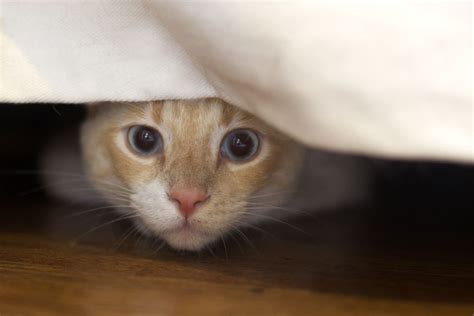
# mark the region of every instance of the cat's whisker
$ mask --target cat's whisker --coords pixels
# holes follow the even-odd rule
[[[43,170],[23,169],[16,169],[12,170],[0,170],[0,174],[17,175],[61,175],[74,177],[78,177],[87,178],[84,174],[78,173],[65,172],[52,170]]]
[[[49,175],[66,176],[75,178],[79,178],[88,180],[90,178],[86,175],[81,173],[76,173],[66,172],[54,170],[28,170],[18,169],[16,170],[4,170],[0,171],[0,174],[19,175]]]
[[[296,190],[280,190],[282,191],[270,192],[272,193],[260,194],[252,195],[247,199],[251,200],[258,199],[266,197],[281,195],[286,194],[291,194],[296,192]]]
[[[102,188],[101,191],[103,193],[107,193],[111,194],[114,198],[115,199],[121,199],[124,201],[130,201],[129,193],[127,192],[122,192],[119,190],[114,190],[106,189]],[[97,189],[92,187],[77,187],[75,188],[68,188],[68,192],[79,193],[77,192],[81,192],[88,193],[86,192],[98,193]],[[53,187],[53,185],[50,186]]]
[[[228,255],[227,248],[225,240],[225,239],[221,234],[220,238],[222,242],[224,247],[226,260],[228,260]]]
[[[75,188],[68,188],[68,192],[92,192],[97,193],[97,189],[90,187],[77,187]],[[115,190],[107,190],[101,189],[102,192],[104,192],[112,194],[118,197],[122,197],[124,198],[129,196],[128,193],[122,192]],[[50,186],[53,187],[53,185]]]
[[[115,251],[119,250],[121,246],[129,236],[131,236],[137,229],[136,227],[132,225],[124,234],[124,235],[120,241],[114,246],[113,250]]]
[[[83,238],[87,235],[99,229],[117,222],[129,219],[138,217],[140,215],[134,214],[130,215],[126,215],[107,222],[94,227],[91,229],[90,229],[76,238],[75,237],[75,242]]]
[[[126,197],[113,196],[109,196],[109,201],[118,202],[120,202],[129,203],[127,204],[131,205],[133,201],[130,199]]]
[[[96,182],[103,185],[102,189],[103,187],[107,188],[109,190],[113,191],[117,191],[128,194],[132,194],[135,193],[134,191],[124,186],[119,184],[109,183],[103,183],[99,181]]]
[[[227,232],[227,234],[237,245],[239,249],[241,254],[245,254],[244,253],[243,249],[239,241],[234,237],[232,229],[231,231]]]
[[[51,188],[63,186],[67,184],[84,183],[85,185],[83,188],[79,187],[80,188],[69,189],[70,192],[81,191],[81,190],[94,192],[98,191],[95,188],[88,186],[89,180],[87,176],[79,174],[73,174],[58,172],[34,171],[27,171],[15,170],[17,171],[5,172],[0,172],[0,173],[15,174],[23,175],[30,174],[55,174],[72,177],[74,179],[69,179],[61,181],[57,181],[46,185],[39,186],[23,192],[19,193],[19,196],[24,196]],[[134,193],[133,191],[125,187],[118,184],[103,180],[97,178],[97,182],[110,187],[108,188],[102,188],[103,191],[111,193],[119,196],[126,197],[129,195]]]
[[[61,206],[65,209],[69,210],[70,209],[75,209],[79,207],[80,206],[87,206],[90,204],[84,204],[84,202],[80,201],[73,201],[69,203],[62,203]],[[98,204],[99,203],[94,203],[89,206],[97,206]]]
[[[86,174],[66,172],[50,170],[8,170],[4,171],[0,171],[0,174],[24,175],[49,175],[66,176],[76,178],[85,179],[87,183],[90,181],[90,177]],[[102,179],[98,179],[94,178],[94,181],[101,184],[108,185],[119,188],[129,193],[134,193],[133,191],[119,184]]]
[[[308,236],[311,236],[311,234],[298,227],[277,218],[262,214],[253,212],[241,212],[240,215],[249,216],[249,217],[252,216],[267,219],[278,223],[283,224],[291,228],[304,234]]]
[[[72,180],[60,181],[53,183],[49,183],[49,184],[36,187],[29,189],[29,190],[18,193],[19,196],[25,196],[34,193],[42,191],[46,189],[52,188],[64,185],[66,184],[77,183],[83,182],[83,180],[74,179]]]
[[[215,253],[209,245],[206,245],[206,249],[212,254],[215,259],[220,259]]]
[[[260,206],[247,206],[246,209],[249,210],[265,210],[276,209],[281,209],[279,210],[283,209],[279,207],[275,207],[264,205]]]
[[[73,213],[71,214],[66,215],[64,218],[69,218],[78,216],[102,210],[110,209],[115,210],[118,208],[128,208],[132,209],[134,208],[128,205],[107,205],[105,206],[97,207],[90,209]]]
[[[239,228],[235,226],[231,226],[231,229],[239,234],[244,241],[255,251],[258,256],[259,253],[257,249],[253,243],[250,240]]]
[[[160,242],[158,247],[156,248],[154,252],[155,252],[156,255],[166,244],[166,241],[162,240],[159,240],[162,242]]]
[[[277,207],[272,207],[262,206],[260,207],[247,207],[246,209],[249,211],[258,211],[256,212],[263,211],[270,211],[274,210],[283,211],[289,214],[297,213],[302,216],[306,216],[314,218],[314,216],[306,212],[294,209],[289,209]]]
[[[250,224],[246,223],[241,227],[253,229],[262,233],[265,235],[268,235],[274,239],[277,239],[275,235],[255,225]]]
[[[115,191],[112,191],[101,189],[101,192],[109,193],[115,197],[118,198],[122,198],[125,200],[126,200],[130,201],[129,196],[128,194]],[[69,192],[83,192],[87,193],[88,192],[92,192],[97,193],[97,191],[96,189],[87,187],[88,188],[79,188],[69,189],[68,193]]]
[[[293,213],[296,212],[312,218],[316,218],[313,213],[308,212],[294,207],[288,207],[272,205],[267,204],[263,203],[247,203],[247,205],[246,209],[251,210],[270,210],[274,209],[286,211],[289,213]]]
[[[117,193],[124,195],[124,196],[128,196],[134,194],[135,192],[131,190],[121,186],[113,186],[106,184],[105,186],[100,188],[100,190],[109,192],[119,194]]]
[[[135,250],[137,248],[141,248],[140,243],[145,236],[145,235],[139,228],[137,231],[139,235],[135,242],[134,246]]]
[[[85,210],[71,213],[63,216],[63,219],[68,219],[86,214],[96,212],[94,211],[106,210],[115,211],[115,206],[107,205],[105,206],[97,207],[90,209]]]

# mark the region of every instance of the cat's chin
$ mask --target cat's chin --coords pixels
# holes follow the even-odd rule
[[[198,230],[194,229],[190,227],[185,227],[187,228],[183,228],[160,234],[161,238],[165,240],[171,247],[177,250],[193,251],[197,251],[201,250],[214,241],[219,238],[213,234],[204,233]]]
[[[139,218],[134,218],[134,226],[143,234],[150,237],[158,236],[169,244],[168,245],[177,250],[190,251],[199,251],[203,249],[208,245],[212,243],[219,238],[219,234],[215,233],[205,232],[195,227],[192,227],[188,225],[182,225],[173,229],[156,231],[148,226]]]

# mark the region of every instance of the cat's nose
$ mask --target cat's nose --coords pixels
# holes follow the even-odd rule
[[[199,189],[195,188],[185,188],[187,189],[172,190],[169,194],[169,198],[173,201],[177,202],[179,209],[180,213],[186,218],[192,215],[195,211],[197,207],[208,199],[210,197],[205,192]]]

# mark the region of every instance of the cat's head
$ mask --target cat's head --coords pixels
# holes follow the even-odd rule
[[[122,211],[129,212],[142,230],[160,236],[176,249],[198,250],[213,242],[242,225],[256,222],[265,218],[264,212],[279,212],[276,208],[291,189],[303,155],[303,149],[296,143],[255,117],[218,99],[199,99],[199,100],[138,103],[108,103],[92,105],[89,115],[81,129],[81,141],[86,171],[95,186],[106,199],[118,205]]]

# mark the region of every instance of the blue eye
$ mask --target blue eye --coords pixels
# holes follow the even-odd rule
[[[136,154],[148,156],[162,152],[163,148],[163,143],[161,135],[156,129],[146,126],[140,125],[129,127],[127,138],[130,146]]]
[[[258,135],[254,132],[250,130],[246,129],[239,129],[230,132],[225,136],[221,145],[221,155],[224,157],[234,161],[244,161],[249,160],[257,154],[259,148],[260,142]]]

